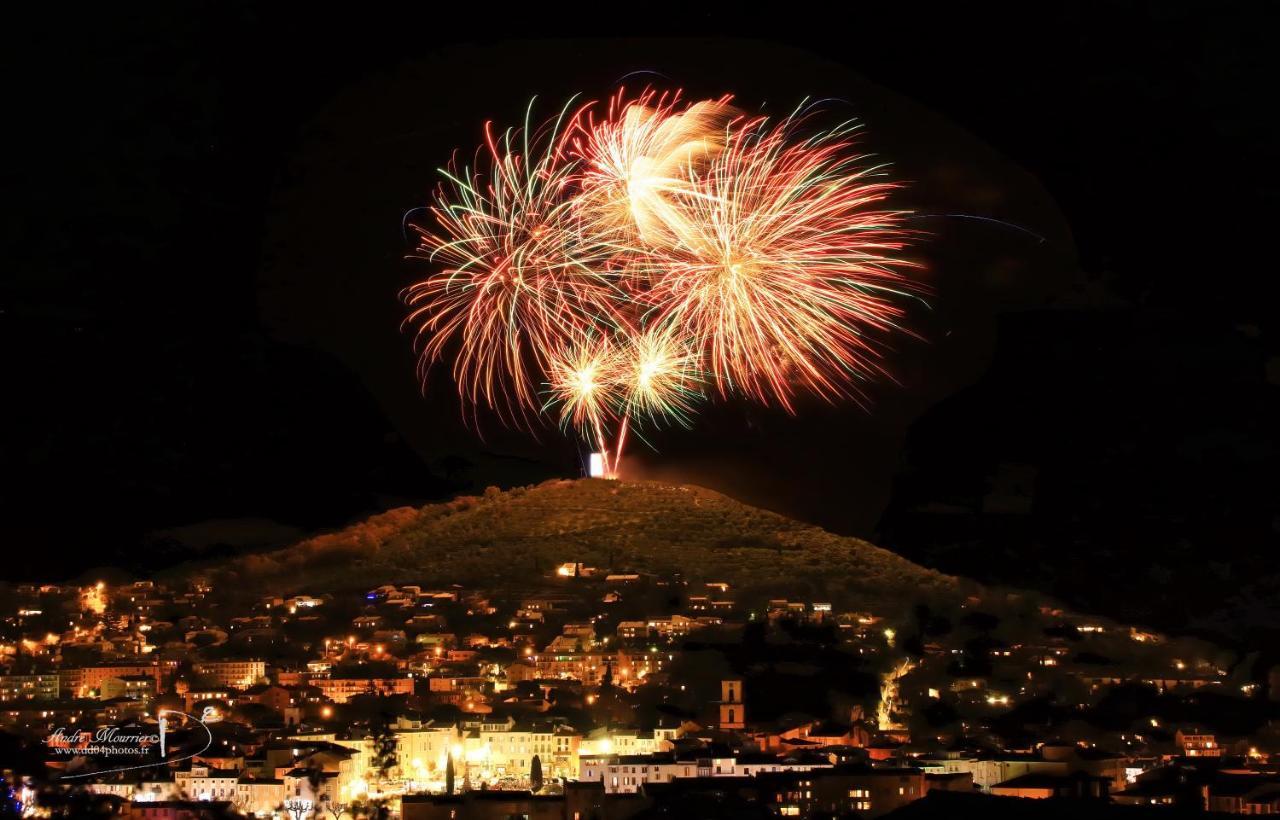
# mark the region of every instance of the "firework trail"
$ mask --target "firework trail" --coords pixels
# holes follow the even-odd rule
[[[404,293],[420,343],[422,377],[439,360],[448,359],[465,408],[491,407],[505,421],[528,424],[550,414],[599,449],[613,474],[626,437],[635,428],[671,423],[689,426],[700,401],[734,395],[793,411],[798,395],[859,399],[861,381],[882,376],[882,338],[901,329],[904,297],[921,291],[903,254],[910,234],[900,226],[906,215],[883,205],[896,186],[854,146],[856,127],[850,122],[819,131],[812,111],[780,120],[745,116],[730,105],[730,97],[694,102],[648,90],[631,99],[621,90],[604,104],[568,105],[543,125],[532,125],[532,103],[523,127],[494,136],[490,127],[471,165],[449,164],[433,202],[434,226],[419,226],[419,254],[433,265],[430,275]]]

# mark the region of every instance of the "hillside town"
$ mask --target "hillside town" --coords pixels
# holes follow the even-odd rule
[[[1268,668],[1198,640],[1172,637],[1066,612],[1014,594],[972,598],[957,612],[936,612],[922,602],[895,614],[842,610],[822,600],[755,599],[726,583],[591,567],[570,559],[517,588],[431,588],[410,584],[276,597],[216,588],[207,580],[15,586],[3,589],[0,695],[7,807],[29,816],[341,818],[345,817],[456,818],[829,817],[954,816],[1017,799],[1021,817],[1064,804],[1145,815],[1164,808],[1263,815],[1280,812],[1280,668]]]

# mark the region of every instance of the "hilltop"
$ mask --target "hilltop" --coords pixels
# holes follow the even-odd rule
[[[394,583],[516,585],[531,583],[563,562],[660,574],[681,573],[691,580],[724,580],[746,593],[779,596],[794,594],[824,598],[845,606],[899,609],[921,601],[940,602],[958,600],[969,583],[922,567],[865,541],[837,535],[736,501],[703,488],[650,482],[584,480],[556,480],[504,491],[491,487],[482,494],[422,507],[394,509],[340,531],[305,540],[287,549],[241,557],[216,570],[245,588],[269,587],[276,592]]]

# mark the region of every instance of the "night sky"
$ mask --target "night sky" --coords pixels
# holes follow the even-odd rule
[[[311,5],[224,3],[166,5],[9,21],[1,315],[5,353],[3,579],[62,577],[111,563],[142,572],[205,549],[267,547],[398,504],[577,472],[578,449],[552,429],[535,441],[486,424],[483,439],[464,426],[447,376],[420,392],[398,292],[425,271],[411,260],[401,220],[427,202],[437,165],[477,142],[484,120],[516,124],[534,94],[550,108],[575,92],[604,97],[621,76],[709,96],[731,91],[743,107],[781,113],[811,95],[866,122],[866,148],[891,162],[924,236],[915,251],[934,294],[910,316],[921,339],[898,338],[889,362],[898,382],[871,386],[869,406],[805,406],[797,418],[732,403],[707,408],[693,431],[658,435],[659,452],[635,448],[626,473],[696,482],[847,534],[873,536],[908,555],[966,574],[967,539],[983,539],[995,491],[1029,499],[997,580],[1054,587],[1063,554],[1106,563],[1127,548],[1136,561],[1180,550],[1179,570],[1237,554],[1275,570],[1278,348],[1272,288],[1279,135],[1274,122],[1274,25],[1257,4],[1124,4],[1100,13],[1070,2],[1047,14],[955,4],[810,13],[794,27],[769,12],[633,14],[623,19],[443,15],[424,3],[333,13]],[[939,534],[922,509],[967,508],[965,536]],[[1135,614],[1151,615],[1168,596],[1154,592]],[[1016,551],[1033,541],[1041,551],[1021,562]]]

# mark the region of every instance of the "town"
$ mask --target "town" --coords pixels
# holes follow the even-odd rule
[[[910,807],[956,817],[1018,797],[1020,806],[1099,805],[1144,815],[1156,806],[1251,814],[1280,813],[1280,668],[1264,669],[1200,640],[1166,636],[1044,606],[1014,594],[969,599],[958,612],[936,612],[920,603],[908,615],[846,611],[820,600],[754,599],[725,583],[598,568],[570,559],[516,588],[427,587],[407,584],[283,597],[216,588],[205,580],[14,586],[4,589],[0,710],[10,802],[31,816],[228,817],[570,818],[891,816]]]

